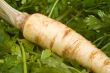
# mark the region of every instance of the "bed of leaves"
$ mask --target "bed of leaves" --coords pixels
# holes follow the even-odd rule
[[[72,28],[89,40],[108,55],[109,57],[110,55],[110,0],[6,0],[10,5],[18,10],[27,12],[31,14],[34,13],[38,12],[48,16],[59,21]],[[89,73],[91,72],[87,69],[81,66],[75,61],[69,61],[62,58],[53,53],[49,50],[44,50],[40,47],[30,42],[23,38],[22,33],[17,29],[11,26],[7,23],[1,19],[0,20],[0,73]]]

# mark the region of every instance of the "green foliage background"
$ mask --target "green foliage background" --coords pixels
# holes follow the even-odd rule
[[[1,19],[0,20],[0,73],[89,73],[91,72],[87,69],[81,66],[75,61],[71,61],[69,62],[63,58],[60,57],[56,55],[49,50],[42,50],[42,48],[30,42],[23,38],[22,33],[17,29],[11,26],[7,23]],[[110,56],[110,0],[59,0],[54,9],[52,13],[51,18],[55,19],[61,22],[75,30],[89,40],[99,48],[103,51],[109,56]],[[23,12],[27,12],[31,14],[34,13],[41,13],[47,16],[48,16],[53,7],[54,3],[58,0],[6,0],[11,6],[18,10]],[[23,50],[24,48],[24,52]]]

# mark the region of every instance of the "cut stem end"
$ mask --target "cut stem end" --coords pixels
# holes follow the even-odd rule
[[[9,23],[16,27],[20,29],[22,28],[23,24],[28,16],[30,15],[26,13],[23,13],[13,8],[3,0],[0,0],[0,17],[1,17]]]

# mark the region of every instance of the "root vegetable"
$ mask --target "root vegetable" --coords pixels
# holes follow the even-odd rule
[[[74,60],[74,59],[80,63],[82,65],[88,68],[94,72],[97,73],[110,73],[110,61],[109,57],[108,57],[99,49],[94,46],[91,42],[87,40],[82,36],[76,32],[72,29],[57,21],[47,17],[41,14],[37,13],[30,15],[24,14],[20,12],[15,10],[8,5],[3,1],[5,0],[0,0],[0,12],[2,12],[0,16],[2,16],[3,18],[4,13],[8,15],[9,15],[9,13],[5,11],[8,11],[12,12],[10,16],[8,16],[9,20],[10,18],[12,15],[13,16],[9,22],[18,28],[22,31],[25,38],[34,43],[39,45],[44,48],[48,48],[50,49],[57,54],[63,57],[70,58],[68,59]],[[17,13],[20,14],[20,19],[15,21],[14,19],[18,18]],[[15,13],[15,15],[12,14]],[[7,17],[6,15],[5,17]],[[19,22],[21,23],[18,23]]]

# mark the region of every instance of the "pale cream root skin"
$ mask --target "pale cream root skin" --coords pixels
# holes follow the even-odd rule
[[[33,42],[41,46],[42,47],[51,49],[51,50],[61,56],[62,56],[66,57],[70,59],[74,59],[76,60],[82,65],[86,67],[87,67],[93,71],[95,72],[93,73],[110,73],[110,60],[107,56],[88,41],[76,32],[70,28],[59,22],[49,18],[43,15],[37,13],[32,15],[27,19],[27,20],[24,25],[23,32],[24,37]]]

